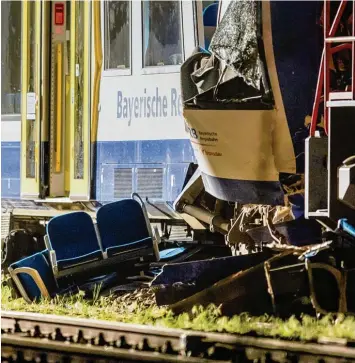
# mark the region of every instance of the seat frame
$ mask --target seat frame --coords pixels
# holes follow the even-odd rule
[[[145,218],[148,231],[153,241],[153,245],[154,253],[156,260],[150,263],[150,267],[161,267],[170,262],[172,260],[167,260],[161,261],[160,256],[159,245],[163,240],[159,234],[159,232],[156,226],[153,229],[150,223],[146,207],[141,197],[136,193],[132,193],[131,198],[138,201],[140,204]],[[201,251],[204,248],[201,246],[195,246],[195,243],[193,247],[187,247],[185,252],[180,256],[172,259],[174,263],[178,263],[183,261]]]
[[[119,253],[114,256],[110,257],[105,257],[104,255],[102,259],[89,262],[84,262],[68,268],[62,270],[58,270],[57,266],[53,264],[56,260],[55,259],[55,251],[50,251],[50,256],[50,260],[55,278],[58,278],[71,275],[79,275],[90,272],[95,276],[95,271],[99,269],[103,269],[106,267],[111,267],[116,264],[127,260],[135,258],[135,256],[140,257],[147,256],[151,254],[151,249],[146,247],[147,253],[142,253],[142,248],[136,248],[131,250]]]
[[[153,230],[149,220],[148,212],[142,199],[139,195],[138,193],[131,193],[131,198],[139,203],[142,209],[146,224],[149,235],[151,238],[153,242],[153,248],[154,254],[157,263],[160,259],[159,248],[158,246],[161,241],[160,235],[159,234],[157,230]]]
[[[33,268],[27,267],[21,267],[15,268],[9,267],[8,270],[11,278],[12,278],[16,285],[19,291],[26,302],[31,303],[32,301],[29,297],[27,293],[18,276],[17,275],[21,273],[24,273],[30,275],[34,281],[40,291],[41,295],[46,298],[50,298],[50,295],[46,286],[37,270]],[[58,288],[57,281],[56,283],[56,284]]]
[[[153,241],[153,245],[154,253],[156,260],[149,265],[152,267],[161,267],[170,262],[170,260],[161,261],[160,257],[159,244],[163,241],[156,226],[153,229],[150,223],[146,207],[141,197],[136,193],[132,193],[131,198],[136,200],[135,198],[136,196],[137,200],[141,205],[144,215],[149,233]],[[174,263],[178,263],[183,261],[201,251],[204,248],[201,246],[194,246],[192,247],[187,247],[185,252],[181,256],[173,258]]]

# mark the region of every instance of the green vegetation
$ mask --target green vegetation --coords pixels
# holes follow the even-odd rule
[[[3,310],[12,310],[62,315],[85,318],[92,318],[106,320],[185,329],[246,334],[253,332],[259,335],[273,337],[281,337],[287,339],[313,340],[320,337],[335,338],[355,339],[355,317],[339,315],[335,317],[330,315],[319,319],[308,316],[304,316],[299,320],[294,317],[284,320],[271,316],[253,317],[246,314],[239,315],[229,318],[222,316],[218,308],[213,306],[204,309],[200,307],[194,307],[191,314],[184,313],[175,317],[170,310],[164,307],[157,307],[154,303],[151,292],[141,293],[129,294],[119,297],[99,297],[98,290],[91,300],[85,299],[83,292],[71,296],[57,297],[52,300],[42,300],[37,303],[28,304],[22,299],[12,299],[9,287],[4,286],[2,290],[1,301]]]

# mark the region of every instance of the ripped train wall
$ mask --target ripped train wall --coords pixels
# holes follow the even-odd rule
[[[190,131],[190,139],[201,170],[206,191],[219,199],[244,203],[278,205],[283,204],[283,192],[280,181],[284,184],[287,174],[304,173],[304,140],[308,135],[308,129],[305,125],[307,116],[311,115],[322,45],[322,29],[319,22],[323,3],[310,1],[286,2],[243,2],[233,1],[229,6],[212,39],[208,53],[200,49],[183,64],[181,76],[184,115]],[[248,21],[253,25],[247,31],[237,23]],[[254,69],[247,65],[249,60],[254,64]]]

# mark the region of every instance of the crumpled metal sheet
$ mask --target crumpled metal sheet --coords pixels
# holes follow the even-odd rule
[[[238,76],[242,77],[247,84],[259,90],[261,86],[261,76],[262,76],[258,46],[258,26],[257,22],[258,8],[258,3],[252,0],[244,1],[233,0],[229,5],[225,13],[223,18],[219,24],[211,41],[209,51],[216,55],[219,59],[224,61],[228,65],[234,68]]]

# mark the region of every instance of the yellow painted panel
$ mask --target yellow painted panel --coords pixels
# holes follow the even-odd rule
[[[40,82],[41,66],[40,62],[41,52],[41,1],[38,0],[33,2],[22,1],[22,65],[21,69],[23,82],[21,87],[22,95],[21,124],[21,172],[20,176],[21,198],[37,198],[39,195],[39,188],[40,184],[39,175],[39,160],[40,120]],[[28,93],[33,95],[31,103],[34,103],[34,112],[28,118],[28,112],[31,112],[31,107],[27,104],[28,98]]]
[[[66,79],[65,86],[66,84],[65,101],[65,108],[66,112],[65,117],[66,122],[65,125],[65,191],[68,192],[70,191],[70,159],[72,154],[70,140],[71,136],[70,117],[70,98],[71,100],[70,93],[70,75],[68,75],[64,78]]]
[[[90,196],[90,98],[91,94],[90,89],[90,58],[91,20],[90,16],[91,2],[77,2],[73,0],[71,4],[72,13],[71,14],[71,62],[70,72],[71,82],[70,128],[71,130],[70,135],[72,155],[70,162],[70,198],[77,200],[88,200]],[[83,7],[83,14],[79,14],[80,7]],[[77,82],[81,82],[79,87],[77,87]],[[81,40],[77,36],[82,36]]]
[[[57,77],[56,81],[57,87],[56,115],[56,149],[55,166],[55,170],[58,174],[61,170],[62,164],[62,131],[63,127],[62,122],[63,121],[62,116],[62,105],[63,99],[62,101],[63,83],[63,44],[58,42],[56,51],[57,55]]]
[[[101,24],[101,6],[99,1],[95,1],[93,5],[94,12],[93,16],[94,18],[94,39],[95,61],[94,89],[93,94],[92,114],[91,131],[91,142],[93,143],[97,141],[98,123],[98,111],[100,88],[100,82],[101,78],[103,55],[102,57]]]

